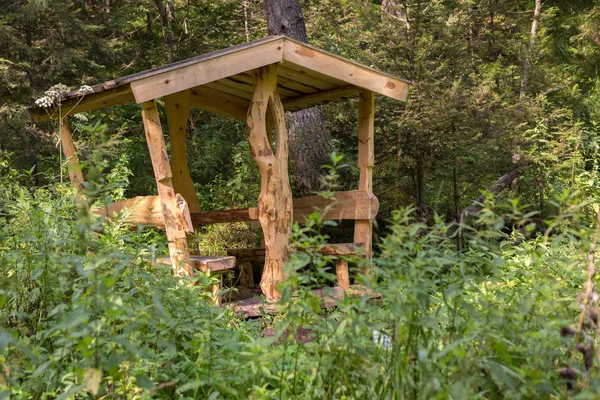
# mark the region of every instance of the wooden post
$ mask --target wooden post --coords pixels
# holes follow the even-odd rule
[[[200,205],[188,167],[186,148],[186,142],[187,122],[191,105],[191,95],[189,90],[165,96],[165,105],[169,130],[171,149],[171,166],[173,174],[172,181],[175,191],[183,196],[187,202],[190,212],[195,213],[200,212]]]
[[[60,127],[61,142],[63,153],[67,161],[67,166],[71,183],[76,190],[82,190],[84,181],[80,165],[70,130],[67,119],[63,120],[59,121]]]
[[[338,258],[336,261],[336,274],[338,285],[341,289],[347,290],[350,286],[349,274],[348,269],[348,261],[342,258]]]
[[[360,174],[358,190],[367,192],[368,195],[374,197],[372,190],[373,188],[372,170],[374,165],[374,93],[368,90],[361,89],[359,95],[358,141],[358,165]],[[372,219],[360,220],[355,221],[354,243],[364,243],[365,253],[368,257],[372,257]],[[363,273],[368,274],[368,267],[364,268]]]
[[[248,110],[247,125],[251,153],[257,164],[261,175],[261,189],[258,201],[259,219],[263,231],[265,246],[265,263],[260,285],[263,293],[268,301],[275,301],[280,298],[280,294],[276,289],[276,285],[283,280],[285,263],[288,257],[288,249],[293,213],[292,195],[288,173],[288,142],[284,111],[277,89],[277,64],[273,64],[256,69],[254,75],[254,94]],[[268,111],[271,115],[276,138],[276,150],[274,154],[268,138],[267,127]]]
[[[169,244],[169,250],[173,269],[176,275],[186,274],[192,276],[193,269],[188,248],[186,233],[194,230],[189,225],[190,216],[184,216],[185,206],[181,207],[174,190],[172,182],[172,175],[158,112],[154,101],[148,101],[141,104],[143,120],[147,142],[152,162],[165,224],[166,233]]]

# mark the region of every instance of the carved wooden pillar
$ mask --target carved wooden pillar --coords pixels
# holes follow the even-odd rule
[[[369,196],[374,197],[372,190],[373,186],[372,171],[374,164],[374,93],[368,90],[361,89],[359,95],[358,143],[358,165],[360,172],[359,185],[358,190],[367,192]],[[367,220],[357,220],[355,223],[354,242],[359,243],[364,243],[365,253],[370,258],[372,254],[372,219]],[[364,268],[363,273],[368,274],[368,268]]]
[[[189,213],[185,216],[186,208],[185,200],[179,201],[173,188],[172,175],[158,112],[154,100],[141,103],[143,121],[145,129],[146,138],[151,158],[163,214],[170,255],[173,268],[176,275],[186,274],[191,277],[193,269],[190,258],[186,236],[186,232],[194,231],[190,224]]]
[[[184,197],[188,204],[190,212],[195,213],[200,212],[200,205],[189,170],[188,165],[186,149],[186,142],[187,122],[191,105],[191,95],[189,90],[166,96],[164,98],[170,137],[171,151],[171,166],[173,175],[172,181],[175,191]]]
[[[263,232],[266,252],[264,268],[260,285],[263,293],[269,302],[280,299],[280,294],[276,289],[276,285],[283,280],[285,263],[288,257],[288,249],[293,213],[292,196],[288,173],[288,141],[285,123],[284,109],[277,91],[277,68],[275,64],[256,69],[254,76],[254,93],[249,109],[247,118],[248,136],[251,152],[259,168],[261,179],[261,189],[258,202],[259,218]],[[268,139],[267,124],[268,118],[272,118],[272,125],[275,130],[276,149],[274,154],[271,144]]]
[[[76,149],[73,142],[71,132],[68,123],[68,121],[65,117],[65,120],[59,122],[60,126],[60,130],[62,150],[67,162],[67,166],[69,174],[70,180],[75,189],[78,190],[82,189],[84,180],[83,177],[80,164],[76,153]]]

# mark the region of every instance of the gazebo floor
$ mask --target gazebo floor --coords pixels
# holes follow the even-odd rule
[[[281,312],[281,306],[277,303],[267,303],[262,295],[255,295],[253,296],[222,303],[222,307],[232,307],[242,317],[246,319],[259,317],[264,314],[276,314]],[[352,296],[369,296],[369,299],[381,298],[381,294],[376,292],[369,291],[365,286],[358,284],[353,284],[347,291],[337,286],[312,290],[315,295],[321,298],[321,303],[323,308],[328,308],[335,307],[338,301],[343,300],[345,295]],[[246,288],[246,293],[251,289]]]

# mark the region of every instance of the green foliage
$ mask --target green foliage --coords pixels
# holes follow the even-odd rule
[[[166,253],[165,242],[155,234],[129,229],[119,221],[109,222],[78,215],[70,188],[59,184],[31,191],[16,181],[25,178],[2,162],[0,201],[0,391],[11,398],[78,398],[95,397],[140,398],[399,398],[414,399],[487,398],[562,398],[566,391],[556,369],[571,364],[577,369],[580,361],[566,357],[568,342],[559,337],[561,327],[572,324],[579,313],[574,300],[584,280],[585,258],[592,230],[580,206],[569,204],[569,198],[557,199],[564,211],[547,223],[554,228],[551,235],[525,239],[520,230],[504,230],[505,220],[526,228],[533,222],[517,203],[507,205],[508,215],[493,212],[503,206],[488,199],[474,227],[463,226],[464,251],[456,251],[456,228],[438,217],[430,227],[414,220],[412,209],[395,211],[389,234],[383,238],[369,277],[356,278],[380,297],[371,301],[368,296],[347,296],[328,309],[319,293],[311,291],[333,281],[330,258],[321,256],[317,249],[329,239],[321,230],[329,224],[315,212],[305,226],[295,228],[295,243],[306,250],[293,255],[284,286],[281,314],[256,321],[243,321],[230,310],[211,306],[202,287],[211,281],[200,275],[197,287],[172,277],[169,270],[151,263],[157,255]],[[589,381],[583,376],[573,393],[588,398],[600,394],[596,365]],[[350,259],[354,274],[362,267],[359,259]],[[327,182],[336,182],[334,167]]]

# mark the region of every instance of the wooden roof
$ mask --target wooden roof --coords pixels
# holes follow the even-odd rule
[[[64,96],[61,102],[63,115],[79,113],[134,101],[140,103],[189,89],[192,95],[192,106],[240,120],[245,120],[249,103],[253,95],[252,70],[277,62],[278,88],[285,110],[295,111],[330,102],[355,97],[360,87],[402,101],[407,99],[409,82],[328,52],[284,36],[273,36],[202,55],[106,82],[93,87],[93,92],[82,96],[76,90]],[[32,106],[30,112],[33,121],[38,122],[50,119],[49,110]]]

